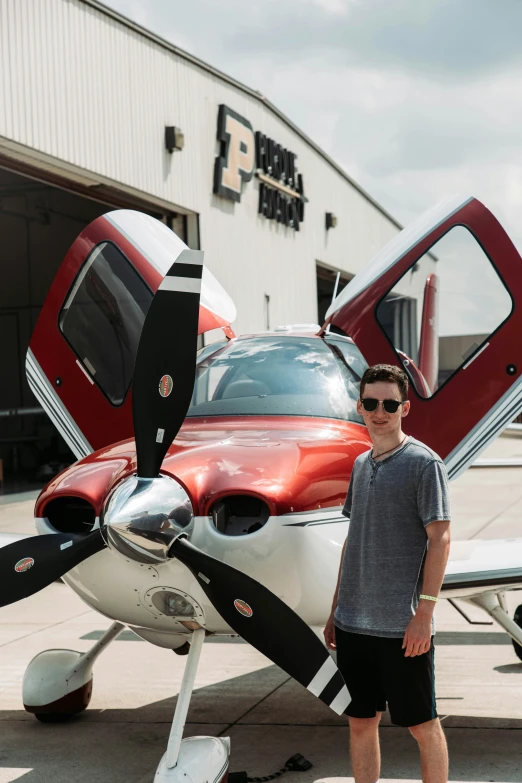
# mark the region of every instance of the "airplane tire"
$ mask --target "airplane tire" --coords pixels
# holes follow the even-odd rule
[[[43,723],[61,723],[65,722],[69,720],[73,717],[73,714],[59,713],[34,713],[37,720]]]
[[[514,615],[514,621],[518,626],[522,628],[522,603],[516,609]],[[512,639],[513,646],[516,654],[518,658],[522,661],[522,646],[513,640]]]

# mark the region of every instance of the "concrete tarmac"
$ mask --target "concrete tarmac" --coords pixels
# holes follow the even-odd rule
[[[142,641],[127,629],[102,655],[95,666],[94,693],[89,709],[80,717],[66,724],[42,724],[23,710],[21,696],[22,677],[31,657],[48,648],[88,649],[111,622],[85,606],[66,585],[55,583],[37,595],[0,611],[0,783],[152,783],[156,767],[164,751],[186,659]],[[351,781],[346,723],[247,644],[237,639],[209,639],[204,645],[185,735],[211,734],[232,737],[231,771],[247,770],[250,776],[263,776],[278,770],[290,756],[299,751],[314,764],[310,771],[284,775],[286,783]],[[437,607],[436,665],[438,708],[450,747],[450,781],[513,783],[522,781],[522,666],[509,639],[497,625],[470,625],[444,600]],[[472,469],[451,485],[454,538],[495,538],[522,537],[522,468]],[[420,781],[417,746],[406,729],[393,727],[385,714],[381,727],[382,781]],[[32,507],[35,499],[18,496],[13,503],[0,503],[0,532],[33,532]],[[483,456],[522,456],[522,439],[500,438]],[[474,620],[488,623],[488,617],[479,609],[464,607]],[[507,595],[511,613],[522,600],[522,592]]]

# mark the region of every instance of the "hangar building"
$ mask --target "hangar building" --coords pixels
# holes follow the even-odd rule
[[[321,322],[331,300],[336,273],[340,273],[342,286],[400,229],[399,224],[265,97],[93,0],[0,0],[0,231],[2,237],[0,303],[0,459],[6,476],[36,476],[39,466],[67,456],[56,432],[39,411],[25,380],[25,352],[40,309],[54,275],[74,237],[94,218],[114,208],[136,208],[162,219],[192,247],[203,249],[206,263],[237,304],[236,334],[264,330],[286,323]]]

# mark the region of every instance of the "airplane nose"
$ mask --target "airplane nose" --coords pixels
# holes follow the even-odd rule
[[[191,534],[194,517],[192,503],[184,488],[170,476],[161,475],[154,478],[141,478],[137,476],[130,476],[119,484],[109,497],[102,513],[102,530],[109,546],[127,557],[142,563],[158,563],[167,560],[170,546],[180,533]]]

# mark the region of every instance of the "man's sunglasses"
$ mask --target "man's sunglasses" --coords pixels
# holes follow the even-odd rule
[[[365,411],[370,412],[375,412],[380,402],[386,412],[392,414],[396,413],[400,405],[403,405],[405,401],[398,401],[393,399],[379,400],[372,398],[361,398],[360,401]]]

